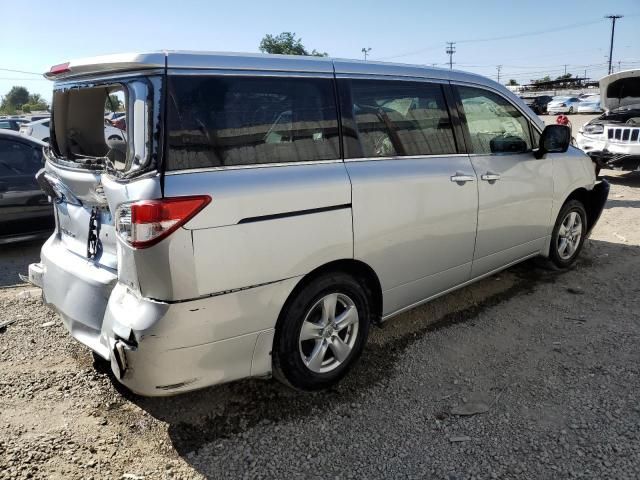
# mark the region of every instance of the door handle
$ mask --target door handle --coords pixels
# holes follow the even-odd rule
[[[490,182],[500,180],[501,176],[498,174],[490,172],[486,172],[488,173],[481,175],[481,178],[482,180]]]
[[[456,172],[456,174],[450,177],[451,181],[456,183],[463,184],[467,182],[471,182],[475,181],[475,176],[471,175],[464,174],[460,172]]]

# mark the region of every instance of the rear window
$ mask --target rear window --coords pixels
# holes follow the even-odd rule
[[[170,76],[169,81],[166,170],[170,170],[288,162],[332,160],[340,158],[338,125],[333,85],[331,79],[305,78],[214,76]]]
[[[105,119],[105,115],[112,111],[127,111],[128,96],[124,85],[114,84],[88,88],[72,88],[68,90],[56,91],[53,99],[55,148],[56,153],[65,159],[82,162],[94,158],[108,158],[116,170],[124,170],[129,156],[127,145],[128,139],[126,132],[116,129]]]
[[[110,171],[117,176],[132,176],[153,168],[159,135],[159,90],[162,79],[158,76],[126,79],[116,79],[102,83],[79,82],[74,84],[56,85],[52,102],[51,131],[51,152],[48,156],[52,161],[76,167]],[[111,119],[118,114],[116,121]]]

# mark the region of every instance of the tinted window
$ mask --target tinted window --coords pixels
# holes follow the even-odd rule
[[[11,122],[2,120],[4,121],[0,121],[0,129],[11,129],[12,127],[12,126]]]
[[[258,77],[235,77],[175,76],[169,78],[167,170],[193,168],[336,159],[340,158],[338,127],[333,84],[331,79]]]
[[[342,99],[343,108],[350,108],[345,123],[347,137],[352,130],[357,141],[345,141],[345,156],[351,158],[444,154],[456,152],[455,140],[441,85],[418,82],[375,80],[350,80],[341,82],[341,96],[351,96],[349,100]]]
[[[42,166],[42,156],[40,152],[34,148],[19,142],[7,140],[0,140],[0,176],[4,177],[20,175],[34,175]]]
[[[471,141],[472,153],[517,153],[531,150],[531,141],[528,121],[522,113],[506,99],[492,92],[481,89],[468,87],[458,87]]]

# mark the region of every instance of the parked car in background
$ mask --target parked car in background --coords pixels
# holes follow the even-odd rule
[[[18,131],[21,125],[29,121],[25,119],[15,118],[5,118],[0,120],[0,130],[7,130]]]
[[[538,115],[547,114],[547,104],[551,101],[553,97],[546,95],[539,95],[541,96],[529,97],[523,97],[523,101]]]
[[[591,95],[582,99],[580,103],[577,108],[577,113],[602,113],[603,109],[601,108],[600,101],[600,95]]]
[[[41,262],[29,266],[29,280],[42,287],[45,300],[57,310],[71,335],[109,362],[117,380],[142,395],[169,395],[242,378],[274,376],[301,390],[328,388],[340,380],[362,353],[370,326],[526,259],[544,255],[559,269],[573,265],[609,194],[607,182],[597,182],[591,160],[571,144],[568,126],[547,125],[503,85],[475,74],[413,66],[296,56],[170,52],[112,55],[58,65],[47,76],[55,81],[53,104],[72,107],[54,111],[51,145],[40,184],[54,200],[58,229],[42,247]],[[103,112],[94,107],[116,93],[127,100],[129,128],[123,149],[107,148],[101,140]]]
[[[601,105],[605,110],[603,114],[584,125],[576,137],[577,146],[587,153],[597,165],[598,170],[602,168],[608,168],[632,171],[640,169],[640,70],[629,70],[618,72],[604,77],[599,81]]]
[[[0,244],[46,237],[52,234],[55,224],[52,205],[48,201],[47,195],[41,190],[35,178],[36,174],[44,165],[43,148],[46,144],[38,140],[7,130],[0,130]]]
[[[568,113],[571,114],[576,112],[578,107],[581,102],[579,98],[575,97],[563,97],[559,98],[555,98],[547,104],[547,108],[548,114]]]
[[[46,113],[48,114],[33,114],[26,117],[29,122],[34,122],[39,120],[48,119],[50,118],[50,114]]]
[[[47,143],[49,142],[50,132],[50,121],[49,117],[44,119],[29,123],[23,123],[20,127],[19,133],[29,136]],[[126,133],[112,125],[109,121],[105,119],[104,130],[105,139],[112,141],[123,141]]]
[[[48,118],[38,120],[36,121],[27,123],[23,123],[20,128],[19,132],[24,135],[32,137],[45,143],[48,143],[50,134],[50,119]]]

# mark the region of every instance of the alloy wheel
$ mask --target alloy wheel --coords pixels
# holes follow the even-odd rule
[[[353,300],[345,294],[339,293],[331,293],[322,297],[309,309],[302,324],[299,336],[299,352],[306,367],[315,373],[326,373],[335,369],[347,360],[356,343],[359,327],[358,310]]]
[[[558,231],[558,237],[556,246],[558,255],[562,260],[567,260],[571,258],[579,247],[582,235],[582,219],[579,213],[575,211],[570,211],[564,218]]]

